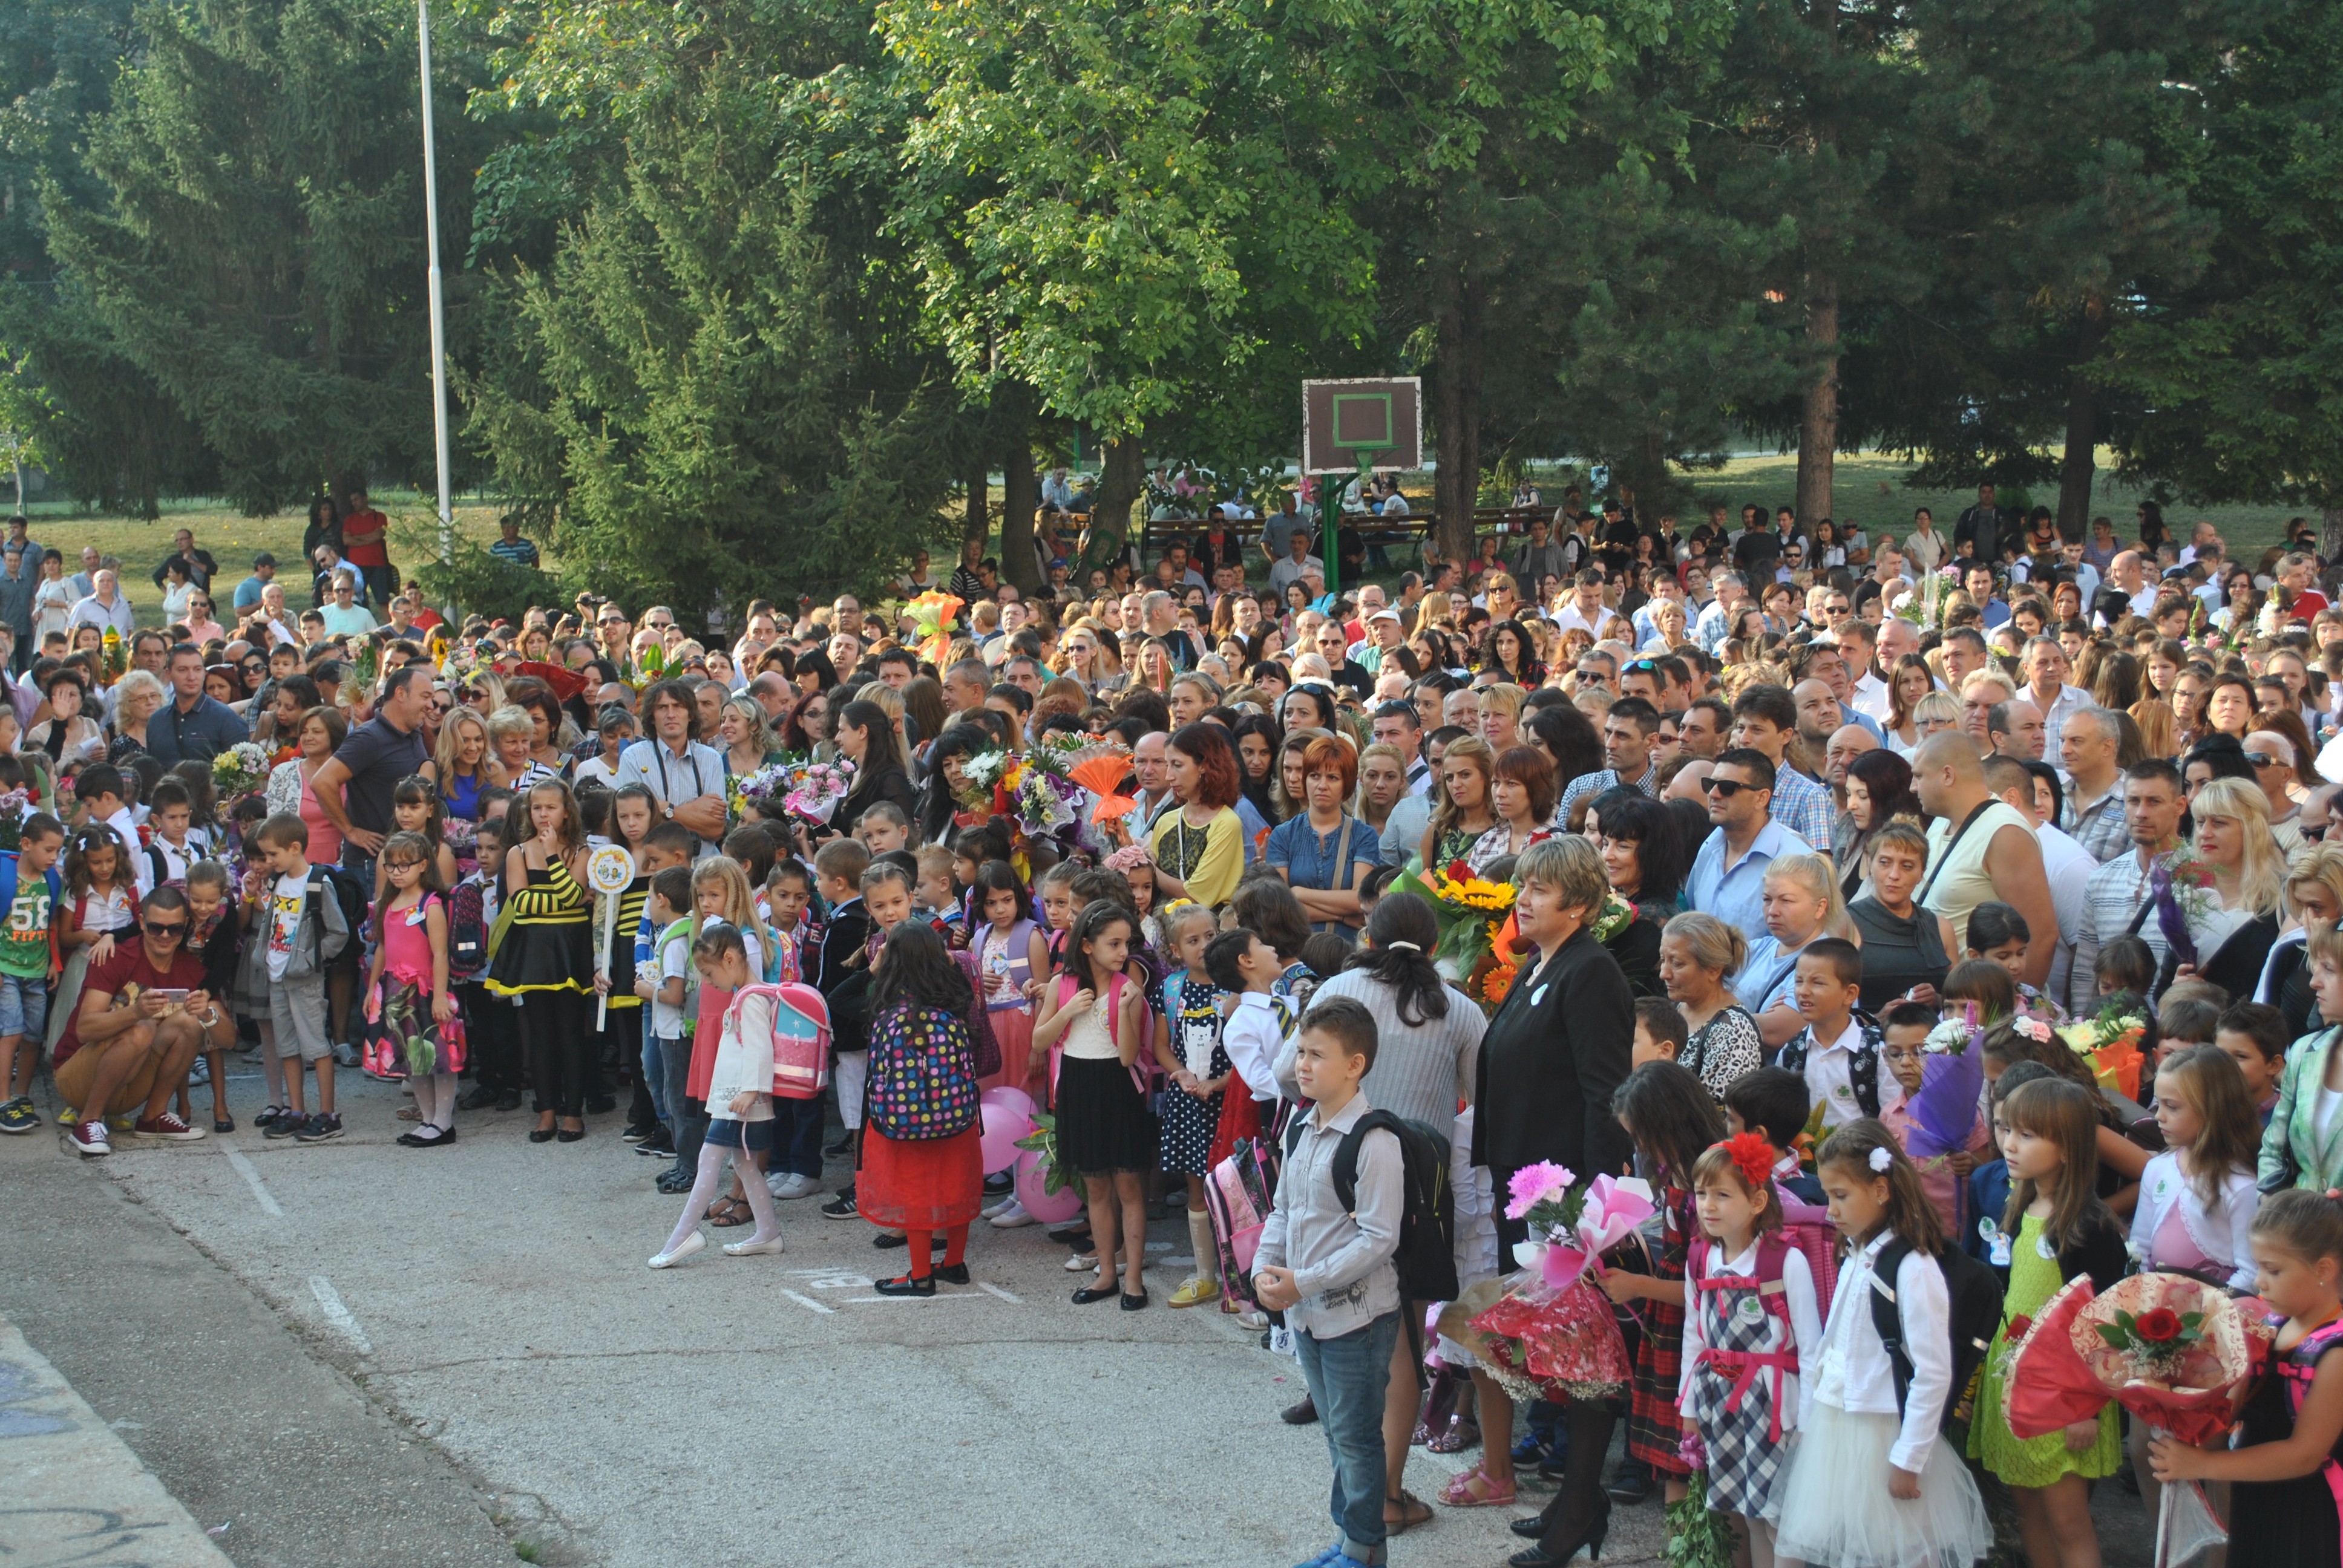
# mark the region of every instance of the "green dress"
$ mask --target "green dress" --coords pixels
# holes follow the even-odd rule
[[[2065,1283],[2055,1254],[2045,1256],[2042,1220],[2026,1216],[2013,1245],[2002,1330],[1986,1358],[1982,1390],[1969,1434],[1967,1452],[2009,1486],[2046,1487],[2069,1473],[2093,1479],[2113,1474],[2123,1462],[2118,1408],[2112,1401],[2100,1412],[2098,1436],[2090,1447],[2077,1453],[2067,1447],[2063,1431],[2029,1440],[2019,1439],[2006,1422],[2002,1394],[2011,1347],[2006,1325],[2016,1316],[2035,1314]]]

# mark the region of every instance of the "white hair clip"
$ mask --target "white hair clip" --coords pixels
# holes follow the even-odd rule
[[[1885,1174],[1891,1169],[1893,1162],[1893,1153],[1884,1145],[1874,1149],[1868,1156],[1869,1168],[1875,1173]]]
[[[1402,940],[1395,940],[1383,945],[1390,950],[1413,951],[1420,953],[1422,950],[1420,946],[1411,941]]]

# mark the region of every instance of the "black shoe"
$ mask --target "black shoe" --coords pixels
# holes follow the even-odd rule
[[[873,1288],[879,1294],[889,1296],[933,1296],[936,1292],[936,1276],[930,1275],[916,1277],[909,1275],[875,1282]]]
[[[1533,1515],[1513,1520],[1508,1526],[1516,1536],[1534,1541],[1539,1540],[1545,1533],[1545,1523],[1542,1515]]]
[[[1090,1251],[1091,1232],[1087,1222],[1049,1230],[1045,1233],[1048,1240],[1054,1243],[1074,1246],[1086,1252]]]
[[[1150,1296],[1143,1291],[1135,1294],[1130,1293],[1122,1293],[1121,1299],[1121,1311],[1133,1312],[1146,1309],[1150,1304]]]
[[[819,1211],[825,1218],[836,1220],[852,1220],[860,1218],[853,1190],[850,1186],[842,1190],[830,1201],[822,1205]]]
[[[581,1141],[588,1135],[582,1127],[575,1130],[560,1130],[555,1135],[558,1141],[567,1144]]]
[[[853,1133],[850,1132],[835,1143],[826,1146],[824,1152],[829,1156],[837,1157],[848,1155],[852,1151],[854,1144]]]
[[[982,1192],[987,1196],[998,1197],[1010,1192],[1013,1188],[1013,1178],[1006,1174],[997,1173],[986,1178],[982,1185]]]
[[[631,1125],[622,1131],[621,1136],[622,1141],[631,1144],[639,1144],[652,1136],[654,1129]]]
[[[874,1247],[880,1250],[891,1250],[903,1248],[908,1245],[907,1237],[901,1234],[882,1231],[874,1235],[873,1243]]]
[[[1302,1400],[1281,1412],[1281,1419],[1288,1424],[1302,1425],[1315,1423],[1319,1418],[1312,1398],[1306,1392]]]
[[[272,1120],[264,1131],[264,1137],[273,1140],[293,1137],[306,1127],[309,1119],[307,1114],[287,1110]]]
[[[672,1159],[675,1151],[671,1140],[664,1130],[635,1144],[635,1153],[647,1157]]]
[[[614,1111],[617,1108],[616,1099],[608,1096],[597,1096],[587,1099],[585,1105],[587,1114],[605,1114]]]
[[[655,1183],[658,1191],[665,1195],[678,1195],[687,1193],[690,1191],[695,1180],[693,1175],[671,1170],[661,1174]]]
[[[960,1285],[969,1285],[971,1280],[968,1265],[964,1262],[939,1264],[935,1266],[932,1277],[941,1282]]]
[[[1548,1553],[1543,1546],[1534,1545],[1514,1553],[1508,1558],[1508,1568],[1561,1568],[1562,1560]]]
[[[518,1091],[507,1091],[498,1095],[494,1103],[494,1109],[500,1112],[519,1110],[522,1101],[522,1094]]]
[[[1079,1305],[1094,1303],[1121,1295],[1119,1285],[1111,1284],[1105,1287],[1084,1287],[1074,1292],[1071,1296],[1072,1302]]]
[[[1649,1470],[1640,1462],[1630,1462],[1622,1464],[1604,1489],[1611,1500],[1620,1504],[1633,1506],[1649,1499],[1653,1490],[1652,1480]]]
[[[458,1102],[459,1110],[480,1111],[489,1109],[498,1098],[497,1091],[483,1085],[476,1087],[459,1098]]]
[[[528,1141],[534,1144],[540,1144],[553,1141],[557,1134],[555,1129],[531,1129],[528,1134]]]

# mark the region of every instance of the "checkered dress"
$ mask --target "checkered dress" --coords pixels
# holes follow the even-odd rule
[[[1704,1361],[1693,1369],[1692,1419],[1703,1440],[1708,1460],[1709,1507],[1757,1518],[1765,1513],[1774,1491],[1787,1469],[1788,1442],[1771,1437],[1776,1381],[1773,1369],[1759,1367],[1744,1392],[1737,1411],[1728,1408],[1741,1371]],[[1764,1308],[1755,1278],[1720,1274],[1693,1294],[1705,1347],[1735,1355],[1775,1352],[1787,1346],[1790,1338],[1785,1319]],[[1743,1303],[1757,1305],[1754,1322]]]
[[[1686,1477],[1691,1470],[1678,1452],[1683,1428],[1677,1403],[1680,1391],[1684,1308],[1648,1299],[1634,1304],[1643,1328],[1636,1343],[1631,1382],[1627,1440],[1628,1454],[1651,1465],[1660,1475]],[[1664,1193],[1663,1240],[1654,1261],[1659,1279],[1680,1280],[1684,1276],[1689,1195],[1671,1187]]]

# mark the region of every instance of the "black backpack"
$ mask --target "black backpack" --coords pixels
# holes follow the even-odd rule
[[[1936,1255],[1947,1284],[1952,1382],[1940,1421],[1940,1429],[1968,1419],[1986,1355],[2002,1323],[2004,1298],[2000,1279],[1990,1267],[1956,1247],[1948,1247]],[[1876,1282],[1868,1292],[1873,1323],[1888,1355],[1899,1415],[1905,1408],[1915,1366],[1904,1341],[1899,1306],[1893,1292],[1901,1261],[1916,1249],[1900,1236],[1884,1247],[1873,1263]]]
[[[1460,1293],[1453,1256],[1453,1201],[1450,1182],[1450,1145],[1447,1138],[1425,1124],[1383,1110],[1369,1110],[1342,1139],[1334,1155],[1332,1173],[1336,1199],[1348,1211],[1355,1204],[1358,1154],[1366,1133],[1379,1129],[1392,1132],[1400,1141],[1403,1165],[1403,1206],[1394,1261],[1402,1297],[1412,1302],[1449,1302]],[[1290,1158],[1307,1124],[1306,1115],[1296,1114],[1287,1133],[1284,1149]]]

